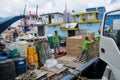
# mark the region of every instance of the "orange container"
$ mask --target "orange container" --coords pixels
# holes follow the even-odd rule
[[[32,55],[27,55],[27,59],[28,63],[33,63],[34,61],[34,56]]]
[[[33,56],[34,56],[34,61],[37,62],[38,62],[38,56],[36,52]]]
[[[29,47],[28,47],[27,51],[28,55],[33,55],[34,53],[33,46]]]
[[[33,53],[36,53],[36,49],[35,46],[32,46],[33,50]]]

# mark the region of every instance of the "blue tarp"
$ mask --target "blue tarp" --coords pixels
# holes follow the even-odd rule
[[[0,19],[0,34],[12,24],[18,20],[25,17],[25,15],[22,15],[20,16],[8,17]]]

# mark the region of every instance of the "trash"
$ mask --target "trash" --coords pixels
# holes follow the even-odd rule
[[[46,60],[46,61],[44,65],[44,67],[50,68],[55,66],[59,63],[58,62],[56,59],[50,59]]]
[[[57,64],[56,67],[59,68],[63,68],[63,64]]]

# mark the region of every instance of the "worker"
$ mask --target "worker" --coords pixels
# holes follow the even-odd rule
[[[17,30],[15,30],[13,34],[14,42],[18,36]]]
[[[58,49],[58,54],[60,54],[60,47],[59,42],[60,44],[60,38],[61,40],[60,36],[59,36],[57,31],[55,31],[55,33],[53,37],[54,49],[54,53],[56,53],[56,49]]]
[[[79,58],[79,61],[81,61],[81,59],[83,56],[84,54],[86,57],[86,61],[90,60],[89,59],[89,52],[88,54],[89,44],[95,43],[94,42],[93,40],[91,41],[88,40],[88,37],[86,37],[84,42],[83,49],[83,50]]]

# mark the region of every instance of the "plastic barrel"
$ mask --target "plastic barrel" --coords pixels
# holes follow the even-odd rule
[[[14,80],[16,75],[15,72],[15,65],[13,60],[11,59],[6,59],[8,60],[0,61],[0,80]]]
[[[24,57],[19,57],[21,58],[16,58],[14,59],[15,63],[15,66],[19,66],[26,65],[26,58]]]
[[[24,57],[19,57],[21,58],[16,58],[14,59],[15,63],[16,75],[17,76],[21,74],[26,72],[26,58]]]
[[[16,69],[16,76],[20,75],[26,72],[27,70],[27,66],[25,65],[21,65],[23,66],[17,66]]]
[[[27,57],[28,63],[33,63],[34,61],[34,56],[32,55],[28,55]]]
[[[34,57],[34,61],[37,62],[38,62],[38,57],[37,53],[33,55]]]
[[[0,61],[5,60],[8,58],[4,56],[0,56]]]

